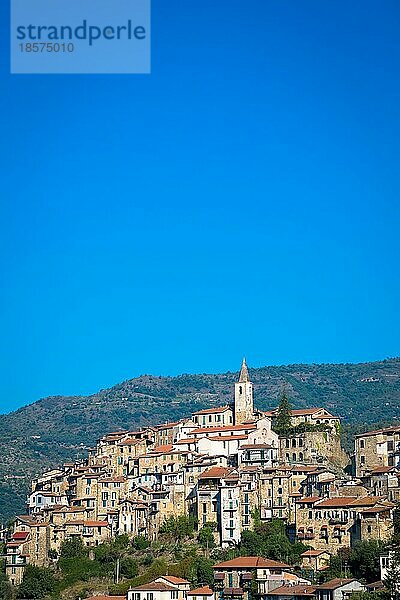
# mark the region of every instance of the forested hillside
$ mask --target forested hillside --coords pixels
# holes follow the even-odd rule
[[[121,428],[133,428],[181,418],[200,408],[224,404],[231,401],[237,372],[213,375],[183,375],[175,377],[140,376],[88,397],[48,397],[0,418],[1,435],[0,446],[1,461],[0,466],[0,518],[4,520],[23,510],[30,479],[47,467],[85,455],[88,448],[94,445],[97,438],[109,431]],[[294,407],[322,406],[341,417],[345,423],[360,429],[367,428],[368,424],[400,420],[400,358],[395,358],[373,363],[326,365],[293,365],[250,369],[250,375],[254,383],[255,403],[261,410],[275,407],[281,392],[285,387]],[[351,442],[347,434],[347,446]]]

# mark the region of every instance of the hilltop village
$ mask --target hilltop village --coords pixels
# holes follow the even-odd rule
[[[370,539],[388,541],[393,534],[393,519],[396,505],[400,500],[400,427],[393,427],[356,436],[352,475],[344,472],[349,461],[340,444],[340,419],[321,407],[289,411],[289,428],[282,428],[280,408],[265,413],[254,408],[253,388],[244,359],[234,391],[234,402],[230,405],[196,411],[190,418],[133,431],[117,431],[106,434],[83,461],[65,464],[34,479],[27,504],[27,514],[17,516],[6,544],[6,573],[11,583],[17,586],[21,583],[26,565],[47,566],[59,556],[62,545],[68,539],[81,538],[86,546],[93,547],[122,534],[156,540],[161,526],[170,517],[193,516],[199,529],[206,524],[212,524],[216,544],[225,550],[239,545],[243,531],[252,529],[255,520],[266,522],[278,519],[283,521],[292,540],[302,540],[310,549],[302,554],[303,567],[317,571],[326,569],[330,559],[340,548],[352,548],[357,541]],[[167,576],[127,594],[130,600],[141,600],[140,592],[145,591],[147,600],[189,598],[204,600],[213,596],[216,590],[223,590],[225,595],[239,597],[256,572],[265,594],[277,599],[282,585],[286,589],[281,598],[292,597],[299,584],[303,589],[302,597],[315,597],[316,587],[307,591],[310,581],[293,574],[288,564],[248,556],[216,565],[215,590],[205,587],[191,591],[187,581]],[[361,588],[347,580],[343,580],[350,591]],[[317,595],[327,600],[326,588],[321,587]]]

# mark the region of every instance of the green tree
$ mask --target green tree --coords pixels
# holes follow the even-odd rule
[[[274,430],[280,435],[286,435],[290,434],[292,430],[291,419],[291,411],[292,409],[285,389],[282,393],[274,425]]]
[[[300,556],[307,548],[300,542],[291,543],[287,536],[284,522],[279,519],[275,519],[270,522],[254,526],[254,531],[243,531],[240,546],[240,553],[249,556],[264,556],[276,560],[284,561],[293,564],[300,562]]]
[[[129,556],[126,556],[121,559],[120,566],[120,571],[121,575],[128,579],[132,579],[137,576],[139,571],[137,562],[134,558]]]
[[[195,525],[195,521],[193,517],[189,516],[181,515],[183,516],[174,517],[172,516],[167,519],[165,519],[160,528],[160,533],[165,534],[177,540],[181,540],[187,537],[192,537],[194,532]]]
[[[133,539],[132,545],[135,550],[142,550],[146,549],[150,546],[150,542],[149,541],[145,536],[141,535],[139,535]]]
[[[15,590],[9,581],[3,580],[1,581],[0,582],[0,600],[13,600],[15,597]]]
[[[199,545],[208,550],[214,548],[216,545],[213,531],[214,531],[215,527],[215,523],[206,523],[199,531],[197,539],[198,539]]]
[[[18,597],[31,600],[35,600],[43,598],[48,595],[52,594],[56,588],[56,581],[52,572],[46,568],[42,568],[31,565],[28,564],[25,569],[23,580],[18,589]]]
[[[84,546],[82,538],[78,537],[73,537],[66,540],[62,543],[61,547],[60,556],[63,558],[82,558],[87,556],[88,552],[85,546]]]
[[[380,577],[380,556],[386,549],[386,544],[379,540],[368,540],[357,542],[350,554],[349,561],[350,568],[354,576],[369,582],[377,581]]]
[[[188,578],[194,586],[212,585],[214,580],[213,565],[213,561],[207,558],[200,556],[195,556],[190,568]]]

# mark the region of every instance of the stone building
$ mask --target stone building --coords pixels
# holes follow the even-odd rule
[[[357,435],[355,439],[355,473],[357,477],[362,477],[367,473],[379,467],[396,467],[400,470],[400,426],[386,428]]]

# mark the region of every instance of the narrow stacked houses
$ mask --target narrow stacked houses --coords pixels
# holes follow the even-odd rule
[[[231,406],[215,407],[195,412],[190,418],[137,430],[112,432],[101,438],[86,460],[67,464],[43,474],[33,481],[26,514],[15,518],[13,531],[7,542],[6,571],[11,582],[16,585],[21,582],[26,563],[43,566],[56,559],[65,540],[78,535],[87,546],[95,546],[119,534],[143,535],[154,541],[164,520],[172,516],[191,515],[196,518],[199,528],[212,522],[216,541],[222,548],[237,546],[243,531],[252,527],[254,516],[266,522],[276,518],[284,520],[297,539],[305,540],[312,549],[304,558],[306,564],[321,564],[341,547],[350,547],[359,539],[388,539],[392,532],[394,502],[400,499],[398,431],[394,428],[357,437],[355,458],[357,479],[342,475],[346,460],[340,444],[340,420],[322,408],[292,410],[293,434],[280,436],[272,429],[278,411],[263,412],[254,409],[253,388],[245,361],[243,361]],[[172,582],[156,582],[162,593]],[[200,590],[199,595],[210,597],[209,591]],[[136,590],[137,598],[145,590]]]

